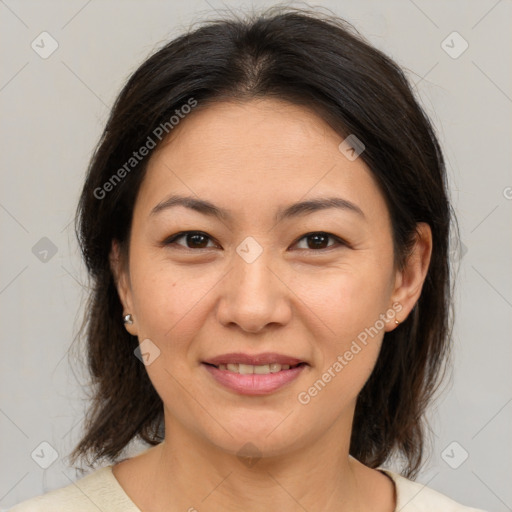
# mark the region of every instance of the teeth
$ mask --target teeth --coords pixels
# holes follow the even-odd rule
[[[277,363],[273,363],[261,365],[253,365],[233,363],[223,364],[218,365],[219,369],[241,374],[258,374],[263,375],[271,373],[276,373],[282,370],[286,370],[290,369],[290,365],[286,364],[281,365]]]
[[[277,363],[271,363],[269,366],[271,374],[272,373],[276,373],[276,372],[280,371],[281,367],[281,365]]]
[[[270,373],[270,369],[269,364],[265,364],[267,365],[258,365],[253,367],[253,373],[256,374],[268,374]]]
[[[238,367],[238,372],[241,374],[252,374],[254,373],[254,369],[255,367],[251,365],[241,364],[239,364]]]

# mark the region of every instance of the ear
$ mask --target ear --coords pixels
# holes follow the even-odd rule
[[[128,313],[132,315],[133,319],[133,324],[125,324],[125,327],[128,332],[133,335],[137,335],[137,331],[134,310],[134,306],[128,269],[128,263],[123,256],[120,247],[118,240],[113,240],[109,257],[110,267],[112,272],[120,300],[123,307],[123,316]]]
[[[395,284],[391,298],[391,302],[400,304],[403,308],[396,314],[396,318],[402,323],[407,317],[419,299],[429,266],[432,252],[432,234],[430,226],[426,223],[418,223],[416,229],[416,234],[414,244],[403,268],[396,271]],[[391,330],[397,326],[393,324],[388,330]]]

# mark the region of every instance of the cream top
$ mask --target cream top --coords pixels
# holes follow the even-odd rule
[[[45,494],[25,501],[8,510],[8,512],[99,512],[142,512],[128,496],[112,472],[113,464],[97,470],[66,486],[49,492]],[[485,511],[464,506],[438,492],[419,483],[410,480],[387,469],[377,468],[382,472],[390,476],[395,483],[397,498],[396,512],[483,512]]]

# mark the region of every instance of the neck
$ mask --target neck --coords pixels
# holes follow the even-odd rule
[[[374,485],[368,486],[368,472],[376,473],[349,456],[349,436],[343,436],[339,427],[331,429],[314,443],[289,449],[286,453],[260,457],[255,448],[246,447],[237,454],[227,453],[177,424],[166,425],[166,441],[151,450],[151,456],[146,459],[144,488],[151,489],[149,500],[143,505],[146,510],[227,511],[238,511],[242,508],[254,512],[266,512],[277,509],[281,512],[314,511],[332,512],[336,511],[391,510],[382,508],[382,494],[379,507],[369,501],[371,496],[379,496]]]

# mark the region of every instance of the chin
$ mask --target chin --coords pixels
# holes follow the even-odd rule
[[[262,457],[266,458],[280,456],[302,448],[308,442],[303,422],[293,421],[293,414],[287,415],[290,411],[283,413],[272,412],[272,413],[260,411],[251,415],[250,413],[234,418],[217,418],[219,422],[224,428],[209,419],[208,430],[203,433],[204,438],[212,445],[227,453],[241,457]]]

